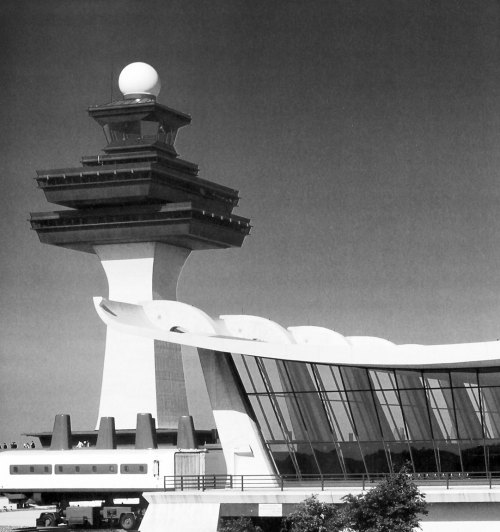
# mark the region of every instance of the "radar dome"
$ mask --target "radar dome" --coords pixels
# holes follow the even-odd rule
[[[161,88],[161,82],[158,74],[154,68],[148,64],[141,62],[135,62],[128,65],[121,71],[118,82],[120,90],[125,98],[137,96],[152,96],[157,97]]]

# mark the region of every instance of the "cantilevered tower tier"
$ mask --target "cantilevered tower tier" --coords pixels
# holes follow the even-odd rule
[[[150,150],[136,154],[132,158],[125,154],[119,157],[113,156],[96,156],[83,158],[81,167],[37,171],[36,181],[39,187],[44,191],[46,199],[51,203],[74,208],[82,208],[99,205],[114,205],[137,204],[160,202],[180,202],[191,201],[195,206],[223,214],[230,214],[238,202],[238,192],[232,189],[197,177],[198,169],[195,165],[177,158],[167,157],[159,150]]]
[[[241,246],[245,237],[249,233],[250,227],[248,220],[237,216],[226,216],[194,207],[190,202],[184,203],[130,205],[125,209],[121,207],[71,210],[31,214],[31,225],[37,232],[41,242],[95,254],[94,246],[106,244],[119,244],[139,242],[160,242],[192,250],[235,247]]]

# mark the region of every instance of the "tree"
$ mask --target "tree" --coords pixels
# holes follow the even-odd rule
[[[283,518],[282,523],[283,528],[290,532],[339,532],[345,529],[343,513],[339,507],[333,504],[324,503],[319,501],[317,495],[313,495],[301,503],[294,512]]]
[[[425,498],[412,480],[407,468],[403,467],[399,473],[389,476],[372,489],[362,494],[355,496],[351,494],[344,497],[347,522],[347,528],[357,532],[412,532],[414,528],[419,527],[419,516],[427,514]]]

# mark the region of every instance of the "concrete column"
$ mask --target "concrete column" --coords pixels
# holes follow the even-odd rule
[[[253,416],[252,409],[247,399],[230,354],[199,348],[198,352],[205,381],[226,464],[227,474],[232,475],[271,475],[275,473],[274,468]]]
[[[51,441],[50,450],[68,450],[72,448],[71,441],[72,437],[71,432],[71,425],[70,416],[67,414],[59,414],[55,416],[54,424]]]
[[[99,429],[96,446],[97,449],[116,449],[116,438],[115,421],[113,417],[106,417],[100,419]]]
[[[181,351],[181,346],[125,334],[108,328],[107,333],[102,385],[98,419],[102,417],[114,416],[117,429],[135,429],[137,412],[149,412],[156,419],[158,428],[176,428],[179,417],[188,414],[188,410]],[[94,248],[100,259],[108,280],[109,290],[109,299],[131,303],[136,303],[160,299],[177,300],[177,284],[182,269],[189,255],[190,250],[161,243],[147,242],[122,244],[98,245]]]

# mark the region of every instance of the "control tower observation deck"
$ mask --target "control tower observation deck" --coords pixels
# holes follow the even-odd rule
[[[37,171],[36,182],[48,201],[71,209],[31,214],[30,222],[41,242],[99,255],[108,280],[110,299],[133,303],[156,299],[176,299],[177,282],[183,266],[192,250],[240,247],[250,231],[249,220],[231,213],[238,203],[238,191],[198,177],[198,166],[180,158],[174,148],[178,130],[191,122],[190,116],[156,102],[161,84],[156,70],[144,63],[131,63],[120,73],[119,84],[124,99],[89,108],[89,115],[103,127],[107,142],[102,154],[83,157],[81,167]],[[179,345],[162,343],[109,330],[107,336],[99,416],[115,416],[117,428],[128,429],[135,427],[137,412],[152,412],[159,428],[175,428],[180,415],[188,414],[182,355]]]

